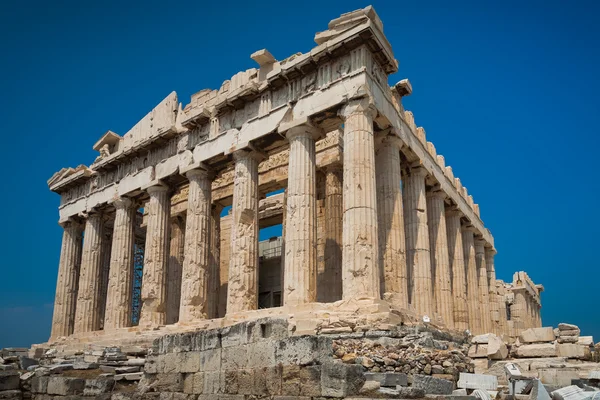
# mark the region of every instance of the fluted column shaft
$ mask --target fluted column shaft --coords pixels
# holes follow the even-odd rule
[[[489,293],[488,280],[487,265],[485,257],[485,241],[478,239],[475,243],[476,266],[478,273],[479,304],[480,321],[482,333],[488,333],[492,332]]]
[[[325,301],[332,302],[342,299],[342,233],[343,211],[343,169],[339,166],[329,166],[326,171],[326,184],[325,189],[326,193],[325,204],[325,233],[326,237],[325,252],[325,271],[324,275],[321,279],[325,280],[327,286]]]
[[[133,285],[134,249],[134,232],[136,220],[136,208],[134,202],[126,198],[121,198],[113,203],[116,209],[112,240],[112,246],[110,262],[104,329],[107,330],[131,326],[131,320]]]
[[[499,323],[499,335],[510,335],[507,311],[506,292],[504,285],[497,285],[498,299]]]
[[[103,218],[100,213],[89,213],[85,226],[81,268],[79,282],[75,320],[74,332],[79,333],[95,331],[100,329],[100,309],[101,305],[100,292],[100,287],[102,268],[102,254]]]
[[[448,210],[446,214],[447,235],[449,255],[450,267],[452,274],[453,311],[454,321],[454,325],[456,329],[463,331],[469,329],[469,320],[467,296],[466,272],[464,258],[461,228],[461,213],[456,210]]]
[[[223,207],[219,204],[213,204],[211,211],[211,218],[210,227],[211,231],[210,238],[209,280],[208,307],[208,318],[218,318],[220,283],[220,243],[221,237],[220,230],[221,214]]]
[[[467,277],[467,295],[469,315],[469,328],[472,333],[477,334],[482,333],[481,316],[479,308],[479,299],[478,274],[476,260],[474,240],[474,229],[471,227],[464,227],[462,233],[464,257]]]
[[[208,305],[210,269],[210,256],[212,208],[211,203],[211,178],[207,171],[197,169],[189,171],[186,175],[189,180],[189,190],[185,237],[185,257],[183,265],[181,295],[180,317],[179,322],[188,323],[196,320],[208,318]]]
[[[141,295],[142,304],[139,325],[154,327],[166,324],[166,285],[169,248],[170,212],[170,199],[169,192],[167,187],[157,185],[147,188],[150,199],[147,204],[147,227]]]
[[[99,320],[100,322],[99,329],[104,329],[104,324],[106,311],[109,279],[112,248],[112,232],[107,231],[105,222],[104,232],[102,236],[102,250],[101,248],[102,255],[101,278],[99,285],[100,289],[100,307]]]
[[[300,126],[289,129],[285,134],[290,143],[287,196],[285,263],[284,276],[285,287],[283,293],[285,305],[295,305],[316,301],[317,244],[316,181],[315,137],[319,134],[314,128],[307,126]]]
[[[82,249],[82,236],[83,226],[79,223],[75,221],[69,221],[62,224],[63,228],[63,234],[58,274],[53,317],[51,335],[51,339],[67,336],[73,333],[78,290],[78,286]]]
[[[434,275],[434,294],[436,309],[438,314],[449,328],[454,328],[453,303],[450,268],[446,221],[444,201],[446,197],[445,193],[441,191],[427,192],[427,206],[429,235],[431,251],[431,264]]]
[[[173,324],[179,321],[182,286],[182,276],[185,248],[185,229],[186,224],[183,217],[178,216],[171,219],[169,254],[167,277],[167,301],[166,324]]]
[[[401,187],[400,143],[394,138],[386,137],[381,141],[376,152],[376,173],[377,195],[378,223],[379,265],[382,292],[391,295],[397,305],[403,308],[408,308],[408,283],[406,260],[406,244],[404,226],[404,214]]]
[[[376,112],[369,103],[368,99],[350,101],[343,109],[344,127],[343,176],[344,187],[343,198],[344,209],[343,218],[342,283],[344,299],[359,298],[380,298],[380,293],[378,243],[378,231],[374,149],[373,122]]]
[[[490,247],[485,247],[485,258],[488,281],[488,288],[490,309],[491,325],[491,332],[498,335],[502,334],[500,326],[500,299],[496,289],[496,276],[494,262],[495,250]]]
[[[410,170],[405,181],[404,198],[407,259],[407,267],[411,274],[412,285],[410,300],[418,314],[432,316],[433,306],[432,280],[431,269],[430,246],[427,212],[425,179],[427,172],[422,166]]]
[[[526,290],[523,288],[519,288],[517,289],[513,289],[514,296],[514,300],[511,306],[511,319],[513,323],[513,329],[512,336],[518,336],[526,327],[526,313],[527,305]]]
[[[258,283],[258,207],[259,200],[258,181],[258,154],[249,151],[241,150],[234,153],[235,167],[235,174],[231,223],[231,239],[230,262],[228,284],[227,313],[231,313],[257,309],[258,301],[257,293]],[[288,229],[286,234],[290,234]]]

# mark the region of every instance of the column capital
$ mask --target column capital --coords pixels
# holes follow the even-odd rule
[[[117,209],[126,209],[132,207],[135,203],[131,198],[125,197],[118,197],[109,202]]]
[[[242,149],[236,150],[233,153],[233,157],[234,161],[238,161],[251,158],[259,162],[266,158],[264,154],[254,149],[246,148]]]
[[[459,218],[464,216],[464,213],[457,207],[453,207],[448,209],[445,211],[446,216],[451,217],[459,217]]]
[[[485,250],[486,254],[489,254],[491,256],[495,256],[497,253],[496,249],[495,249],[491,246],[486,243]]]
[[[462,225],[461,227],[461,231],[466,232],[470,232],[474,233],[476,232],[476,228],[472,225]]]
[[[399,152],[405,145],[404,141],[396,135],[394,130],[391,128],[376,132],[374,140],[375,142],[375,147],[376,151],[383,147],[387,147],[388,146],[397,148]]]
[[[349,100],[346,104],[342,106],[342,107],[338,113],[338,115],[345,119],[354,114],[364,114],[368,117],[374,119],[377,114],[377,110],[374,105],[372,99],[369,97],[364,97],[362,98]]]
[[[59,221],[58,224],[64,229],[71,227],[79,228],[83,228],[83,223],[80,219],[72,217],[70,217],[65,220]]]
[[[195,168],[193,169],[189,169],[184,172],[185,176],[191,181],[191,180],[202,179],[208,179],[212,180],[214,178],[215,174],[211,171],[201,168]]]
[[[148,194],[159,193],[167,192],[169,189],[168,185],[166,185],[163,181],[159,180],[155,180],[142,187],[141,189],[146,191]]]
[[[439,198],[443,200],[444,200],[448,197],[446,193],[442,190],[438,189],[436,190],[434,190],[426,191],[426,196],[429,197]]]
[[[311,122],[309,118],[305,117],[301,119],[296,119],[289,122],[283,123],[278,127],[278,132],[283,135],[289,140],[299,136],[307,136],[311,137],[315,140],[322,136],[322,131]]]
[[[420,165],[417,166],[409,168],[408,175],[415,176],[422,176],[424,179],[429,173],[424,166]]]

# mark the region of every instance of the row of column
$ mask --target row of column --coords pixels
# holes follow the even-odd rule
[[[461,213],[446,207],[444,193],[439,190],[426,190],[427,171],[422,167],[409,167],[402,190],[400,143],[392,136],[374,136],[373,122],[376,112],[366,98],[349,102],[341,111],[344,124],[343,170],[332,168],[327,170],[327,188],[325,208],[327,213],[326,235],[330,248],[324,274],[332,283],[334,295],[346,299],[379,298],[386,293],[403,308],[411,304],[420,315],[439,315],[448,326],[478,332],[491,329],[489,291],[493,284],[489,271],[493,256],[481,240],[475,240],[473,228],[461,225]],[[300,125],[286,131],[290,145],[284,228],[285,246],[283,280],[284,305],[296,305],[316,301],[317,252],[316,213],[316,175],[315,142],[320,133],[311,125]],[[52,337],[96,330],[100,327],[99,275],[102,256],[100,234],[104,224],[100,214],[92,212],[86,220],[80,269],[78,263],[82,230],[75,222],[65,223]],[[211,174],[201,168],[185,172],[190,182],[185,233],[178,321],[185,324],[214,316],[217,277],[210,271],[218,262],[218,250],[215,256],[216,217],[211,200]],[[227,314],[258,308],[258,165],[262,157],[255,151],[239,150],[234,153],[235,173],[233,196]],[[140,326],[157,326],[167,323],[167,268],[169,261],[170,198],[167,186],[157,185],[147,188],[147,230],[143,277]],[[128,326],[130,321],[135,209],[131,200],[123,198],[113,202],[116,209],[104,330]],[[341,255],[334,249],[341,241]]]

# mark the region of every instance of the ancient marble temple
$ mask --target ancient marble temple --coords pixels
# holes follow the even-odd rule
[[[373,8],[369,7],[334,18],[326,30],[315,35],[316,48],[278,61],[265,48],[251,55],[257,67],[235,74],[217,90],[203,89],[184,106],[173,91],[123,136],[109,130],[93,146],[100,154],[92,164],[62,169],[48,181],[49,188],[60,195],[59,224],[64,228],[50,341],[93,338],[161,330],[182,330],[224,325],[269,314],[288,316],[295,324],[297,334],[330,330],[355,331],[366,325],[384,329],[397,323],[424,322],[456,330],[516,336],[525,328],[541,326],[540,285],[534,284],[524,271],[516,273],[510,285],[496,279],[494,238],[481,219],[480,207],[431,142],[427,141],[425,129],[416,125],[413,113],[404,109],[402,99],[413,91],[407,78],[389,87],[388,75],[398,71],[398,63],[383,32],[383,24]],[[259,229],[281,224],[282,236],[259,243]]]

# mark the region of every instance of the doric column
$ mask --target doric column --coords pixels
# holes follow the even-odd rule
[[[451,283],[450,267],[446,220],[445,209],[445,203],[446,194],[440,190],[427,192],[427,212],[431,253],[431,265],[434,276],[434,295],[436,308],[437,312],[444,322],[450,328],[454,328],[453,301]]]
[[[63,228],[63,234],[59,265],[55,300],[51,334],[51,340],[61,337],[67,336],[73,333],[76,305],[78,290],[78,286],[82,249],[82,236],[83,226],[78,221],[70,220],[61,224]]]
[[[387,136],[379,140],[376,152],[376,173],[377,195],[378,223],[379,267],[382,293],[389,293],[397,305],[403,308],[408,308],[408,285],[406,259],[406,244],[404,228],[404,214],[401,187],[401,178],[400,151],[401,143],[398,138]]]
[[[286,229],[287,207],[287,189],[285,189],[283,193],[283,199],[282,222],[282,232],[281,249],[280,286],[282,294],[281,297],[281,303],[282,307],[285,303],[285,299],[283,297],[283,293],[285,285],[285,272],[284,274],[285,268],[285,254],[286,246],[285,248],[286,236]]]
[[[180,309],[182,286],[182,275],[185,250],[185,227],[186,225],[184,217],[177,216],[171,219],[169,254],[167,277],[167,297],[166,324],[173,324],[178,322],[180,318]]]
[[[78,333],[95,331],[100,329],[100,286],[102,267],[102,255],[103,217],[101,213],[93,212],[89,214],[85,225],[83,249],[75,318],[74,333]]]
[[[343,210],[343,170],[341,165],[331,165],[326,168],[325,227],[326,242],[325,247],[325,272],[322,278],[326,283],[327,288],[325,302],[333,302],[342,299],[342,232]]]
[[[180,316],[179,323],[188,323],[198,320],[208,318],[208,305],[210,266],[210,247],[211,241],[210,237],[212,216],[211,193],[211,176],[207,171],[200,169],[195,169],[185,173],[189,180],[189,190],[185,237],[185,255],[182,274]]]
[[[107,301],[110,268],[112,249],[112,230],[107,228],[107,221],[105,221],[104,228],[104,232],[102,236],[102,247],[101,249],[102,255],[101,278],[99,283],[100,297],[99,320],[100,322],[99,329],[104,329],[104,324]]]
[[[430,247],[427,213],[425,178],[428,172],[422,167],[417,167],[410,170],[405,180],[404,197],[406,242],[407,256],[407,267],[411,274],[412,281],[411,302],[419,315],[427,315],[432,316],[433,306],[432,281],[431,270]]]
[[[485,257],[485,241],[481,239],[476,239],[475,244],[476,266],[478,273],[479,304],[480,321],[482,333],[492,333],[490,309],[489,292],[488,282],[487,265]]]
[[[170,199],[168,187],[161,185],[157,185],[146,188],[150,198],[147,204],[147,227],[141,295],[142,305],[139,326],[154,327],[166,324],[166,286],[169,245],[170,217]]]
[[[467,299],[469,314],[469,329],[474,334],[482,334],[481,315],[479,307],[479,298],[478,275],[476,261],[474,241],[474,228],[471,226],[467,226],[462,228],[462,233],[464,257],[467,274]]]
[[[502,333],[500,327],[500,299],[496,287],[496,276],[494,262],[495,250],[491,247],[485,247],[485,258],[488,281],[488,287],[491,322],[491,332],[501,336]]]
[[[542,325],[541,308],[542,307],[541,304],[539,304],[537,310],[537,327],[541,327],[544,325]]]
[[[131,326],[134,255],[134,232],[136,220],[136,210],[135,203],[127,198],[121,198],[113,202],[116,210],[112,239],[112,248],[110,261],[104,329],[108,330]]]
[[[497,284],[498,301],[499,321],[499,335],[505,335],[509,336],[510,334],[508,325],[508,321],[506,295],[506,290],[503,284]]]
[[[220,242],[221,238],[220,231],[221,214],[223,207],[218,203],[212,205],[210,229],[211,229],[210,240],[209,276],[208,312],[208,318],[218,318],[220,283]]]
[[[525,329],[526,319],[526,311],[527,307],[526,290],[525,288],[513,288],[514,300],[511,306],[511,319],[513,323],[513,330],[512,335],[516,337]]]
[[[366,98],[351,101],[343,107],[341,114],[344,120],[343,183],[344,181],[343,202],[344,209],[343,218],[342,281],[343,299],[362,298],[380,298],[378,242],[378,231],[374,148],[373,125],[373,119],[376,115],[376,111]]]
[[[288,175],[287,198],[285,263],[284,276],[285,287],[283,291],[284,303],[288,305],[296,305],[316,301],[317,246],[316,181],[315,139],[319,134],[318,130],[308,125],[301,125],[288,129],[286,136],[290,143]]]
[[[467,300],[467,292],[466,275],[461,228],[461,219],[462,213],[456,209],[446,211],[446,222],[450,267],[453,278],[452,282],[453,304],[454,327],[458,330],[463,331],[469,329],[469,318]]]
[[[259,155],[255,152],[244,150],[234,152],[235,168],[235,175],[231,221],[230,263],[228,282],[227,314],[244,311],[257,309],[258,301],[258,207],[259,200],[258,181],[258,173]]]

